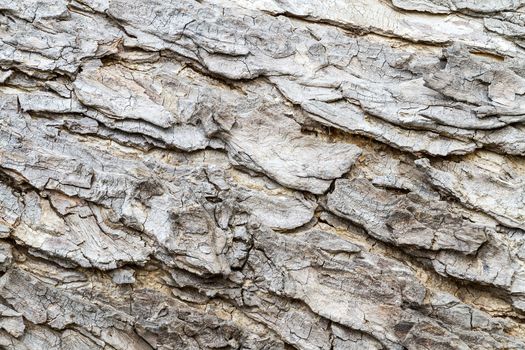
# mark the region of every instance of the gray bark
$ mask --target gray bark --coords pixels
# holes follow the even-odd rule
[[[521,0],[329,0],[0,0],[0,347],[10,350],[289,349],[525,349],[525,2]]]

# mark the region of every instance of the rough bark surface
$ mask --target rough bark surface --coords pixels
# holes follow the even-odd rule
[[[11,350],[326,349],[354,350],[379,349],[525,349],[525,0],[0,0],[0,348]]]

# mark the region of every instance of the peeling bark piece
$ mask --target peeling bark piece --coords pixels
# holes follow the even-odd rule
[[[61,333],[53,331],[45,327],[33,326],[31,329],[27,330],[23,337],[19,339],[6,339],[6,343],[2,345],[8,350],[38,350],[42,349],[57,350],[103,350],[105,345],[102,341],[102,344],[94,342],[89,338],[76,331],[68,329]]]
[[[481,331],[487,331],[487,336],[480,336],[479,340],[480,342],[478,348],[486,347],[495,348],[506,348],[517,349],[522,344],[511,339],[502,338],[500,335],[501,330],[511,325],[512,321],[507,319],[496,319],[491,317],[487,314],[462,303],[456,298],[450,295],[440,293],[432,296],[431,300],[432,308],[431,315],[437,317],[445,322],[450,322],[459,325],[463,328],[468,329],[479,330],[477,334],[481,335]],[[460,332],[460,337],[468,338],[470,335],[466,332],[462,334]]]
[[[0,9],[7,11],[18,17],[30,22],[46,19],[52,19],[67,18],[68,13],[66,1],[58,0],[23,0],[15,2],[7,0],[0,0]]]
[[[202,207],[198,206],[187,206],[179,211],[175,211],[170,214],[171,227],[169,229],[169,235],[163,242],[164,246],[173,254],[174,262],[177,266],[193,272],[197,274],[229,274],[230,270],[230,266],[224,253],[228,250],[226,245],[229,240],[228,234],[219,228],[214,226],[212,219]],[[151,229],[155,229],[154,225]]]
[[[24,135],[15,130],[28,127],[27,122],[16,113],[16,96],[2,96],[7,98],[8,102],[3,107],[9,104],[9,108],[2,110],[6,113],[2,119],[4,126],[0,131],[1,136],[0,143],[3,147],[0,151],[2,168],[12,171],[22,173],[33,186],[39,189],[44,189],[49,183],[56,182],[80,188],[90,188],[94,173],[90,164],[77,162],[74,156],[66,155],[63,150],[52,146],[46,149],[41,147],[34,147],[36,140],[41,141],[42,145],[53,145],[50,141],[45,139],[42,131]]]
[[[293,30],[287,21],[259,15],[251,28],[245,21],[237,21],[231,17],[232,9],[217,0],[217,6],[208,6],[204,12],[199,4],[190,3],[182,10],[183,5],[171,6],[154,3],[138,6],[113,0],[109,11],[117,18],[126,23],[128,29],[135,32],[138,38],[129,44],[145,48],[168,49],[198,62],[214,73],[230,79],[246,79],[262,75],[269,76],[287,97],[311,113],[324,119],[327,124],[369,136],[403,149],[410,149],[414,152],[423,151],[433,155],[462,154],[472,152],[484,138],[479,138],[473,129],[494,129],[524,118],[518,110],[523,78],[509,69],[496,68],[486,73],[485,81],[494,80],[489,93],[498,103],[505,100],[508,108],[493,107],[489,113],[486,107],[478,110],[481,115],[492,113],[490,118],[477,118],[470,100],[457,97],[459,102],[452,101],[441,94],[444,90],[431,82],[444,75],[447,80],[452,74],[447,73],[452,62],[442,71],[435,52],[422,50],[409,52],[395,49],[378,41],[352,37],[343,32],[318,26],[295,23],[299,29]],[[322,10],[293,2],[274,5],[285,13],[292,13],[303,6],[307,16]],[[268,51],[258,43],[268,40],[265,26],[270,26],[279,40],[279,46]],[[180,24],[165,27],[160,24],[170,20],[164,18],[168,12],[180,19]],[[148,25],[139,20],[138,11],[152,12],[151,21]],[[510,95],[501,83],[511,79],[518,90]],[[244,35],[230,32],[233,25],[247,28]],[[461,20],[451,18],[440,24],[445,29]],[[306,92],[316,97],[314,101],[298,97]],[[196,13],[205,13],[209,20],[205,25]],[[461,72],[473,64],[464,62],[459,64]],[[360,109],[353,105],[342,105],[342,99],[358,104]],[[241,1],[242,7],[255,8],[259,6]],[[268,3],[266,10],[282,14]],[[388,12],[392,10],[382,4],[373,4]],[[199,30],[207,31],[206,37],[195,33]],[[468,46],[464,45],[462,55],[468,55]],[[468,42],[475,47],[480,41],[476,39]],[[213,29],[228,37],[223,40]],[[330,102],[339,102],[333,106],[322,105]],[[325,6],[329,8],[340,6],[334,3]],[[485,38],[487,43],[494,43],[493,38]],[[425,82],[437,91],[424,86]],[[341,44],[349,45],[342,51]],[[365,116],[363,112],[369,113],[373,117]],[[373,120],[380,117],[384,122]],[[358,8],[364,4],[353,5]],[[218,20],[219,12],[223,16]]]
[[[326,349],[330,348],[330,336],[329,321],[314,313],[305,305],[298,301],[291,301],[266,293],[247,290],[243,294],[243,303],[247,308],[246,312],[248,316],[266,325],[275,332],[289,344],[301,349]]]
[[[14,269],[0,277],[0,293],[9,303],[29,321],[36,324],[48,323],[54,329],[61,330],[70,325],[77,325],[85,328],[116,349],[133,349],[148,350],[152,348],[131,331],[132,321],[130,317],[106,305],[97,305],[82,298],[54,289],[50,288],[30,274],[21,270]],[[63,310],[69,310],[65,314]]]
[[[105,18],[98,16],[92,16],[66,11],[66,5],[64,1],[52,2],[47,0],[43,3],[35,0],[29,0],[21,2],[4,2],[3,6],[13,11],[22,19],[15,18],[8,21],[5,14],[0,17],[7,24],[2,27],[0,45],[0,60],[23,70],[33,70],[44,72],[60,72],[68,74],[72,74],[77,71],[83,60],[102,56],[112,52],[116,52],[116,47],[123,35],[122,31],[114,26]],[[82,38],[77,37],[82,32]]]
[[[256,273],[266,277],[258,283],[259,288],[267,289],[279,294],[283,293],[294,298],[304,300],[314,312],[349,327],[373,334],[383,341],[388,342],[385,338],[385,330],[376,333],[365,325],[365,321],[367,310],[372,316],[374,307],[373,302],[365,302],[361,297],[371,301],[376,299],[376,292],[382,294],[374,285],[373,270],[361,276],[362,282],[368,286],[367,290],[360,292],[359,283],[354,279],[367,265],[370,269],[376,257],[356,255],[355,250],[349,255],[341,254],[329,264],[327,259],[321,268],[312,263],[323,256],[321,251],[308,249],[308,236],[284,238],[268,233],[258,232],[255,239],[255,251],[251,255],[248,263]],[[415,284],[405,284],[403,274],[407,271],[398,271],[397,279],[400,283],[392,290],[406,289],[406,296],[415,302],[423,291]],[[395,291],[379,298],[386,304],[402,302]],[[321,270],[329,268],[330,264],[335,264],[341,272],[337,277],[325,275]],[[342,294],[351,295],[352,301]],[[351,307],[355,312],[347,312]],[[346,284],[352,280],[353,284]],[[374,322],[370,318],[367,322]],[[335,288],[340,291],[336,293]]]
[[[102,345],[96,343],[89,338],[85,336],[80,333],[73,330],[65,330],[61,335],[61,343],[63,349],[71,350],[75,349],[82,350],[86,350],[97,349],[102,348]]]
[[[359,0],[351,3],[332,1],[320,4],[314,1],[308,2],[297,0],[253,2],[242,0],[234,0],[241,7],[253,9],[264,10],[275,15],[288,14],[315,22],[323,22],[339,26],[344,28],[376,33],[388,36],[394,36],[416,42],[429,42],[435,44],[442,44],[452,41],[462,41],[470,46],[477,47],[487,50],[511,54],[517,50],[513,43],[494,36],[484,31],[481,22],[474,18],[455,15],[441,16],[424,16],[414,13],[397,11],[388,3],[376,0],[372,1]],[[495,8],[500,8],[497,3],[484,4],[474,1],[457,1],[458,6],[479,10]],[[224,0],[216,0],[212,2],[228,6]],[[518,6],[515,1],[512,7]],[[431,1],[424,0],[423,3],[427,3]]]
[[[432,262],[434,267],[438,273],[455,277],[462,280],[472,281],[496,286],[505,290],[509,291],[512,285],[513,277],[516,272],[512,258],[508,249],[503,243],[493,241],[482,247],[476,256],[466,256],[453,253],[440,252]]]
[[[17,227],[11,235],[22,244],[37,249],[39,253],[66,260],[70,260],[83,267],[96,267],[104,270],[111,269],[128,262],[139,263],[145,263],[153,249],[138,237],[134,237],[126,232],[113,230],[109,232],[104,232],[97,222],[97,218],[85,204],[69,201],[71,207],[79,206],[63,218],[57,215],[50,204],[33,192],[24,197],[25,206],[22,224]]]
[[[449,13],[453,11],[458,11],[467,10],[476,12],[487,13],[503,11],[509,11],[516,10],[521,5],[523,5],[523,1],[519,0],[499,0],[488,2],[480,2],[473,0],[455,0],[451,1],[435,0],[392,0],[392,2],[395,6],[405,10],[438,13]]]
[[[487,239],[487,232],[489,228],[479,224],[477,225],[457,214],[455,208],[446,202],[426,199],[415,193],[403,194],[396,194],[390,191],[374,187],[368,180],[360,178],[351,180],[336,180],[334,191],[328,195],[328,208],[335,214],[363,226],[369,234],[380,240],[400,246],[414,246],[421,249],[440,250],[451,250],[467,254],[473,254]]]
[[[376,340],[374,338],[362,333],[346,329],[336,324],[332,324],[332,333],[334,337],[333,344],[333,349],[336,350],[378,350],[383,348],[383,345]]]
[[[417,160],[416,164],[427,174],[429,182],[444,192],[455,197],[467,206],[483,211],[504,225],[525,229],[525,198],[521,165],[504,162],[503,157],[487,152],[481,152],[461,162],[447,161],[439,162],[433,165],[426,159]]]
[[[38,350],[43,348],[53,350],[61,350],[60,345],[60,337],[59,333],[44,327],[35,326],[34,328],[26,330],[25,334],[19,339],[13,337],[7,334],[0,333],[0,345],[9,350]],[[101,349],[101,347],[94,347],[94,349]]]
[[[447,60],[446,67],[442,70],[424,75],[425,82],[430,87],[448,97],[458,101],[467,102],[475,106],[473,109],[478,116],[483,117],[484,115],[501,114],[503,119],[513,119],[517,121],[523,121],[525,96],[525,78],[516,73],[499,62],[479,60],[474,59],[473,55],[459,45],[454,45],[445,51]]]
[[[476,149],[475,143],[458,139],[442,137],[434,132],[420,130],[404,129],[380,120],[373,116],[368,116],[359,108],[352,104],[339,101],[334,101],[329,103],[315,100],[304,100],[304,90],[277,77],[278,86],[281,90],[290,100],[301,105],[311,118],[325,125],[354,133],[371,137],[399,149],[414,152],[424,152],[434,155],[463,154],[471,152]]]
[[[140,70],[127,68],[120,65],[113,65],[109,67],[92,68],[84,72],[75,82],[75,90],[82,102],[97,110],[89,110],[86,115],[113,129],[144,136],[165,144],[166,148],[175,147],[182,150],[189,151],[206,148],[211,142],[206,135],[211,132],[202,127],[209,117],[214,106],[213,96],[207,97],[209,88],[197,85],[194,81],[187,79],[181,73],[183,65],[165,61]],[[102,90],[107,92],[98,97],[92,94],[100,94]],[[120,86],[127,86],[126,90]]]
[[[493,16],[484,18],[484,24],[486,29],[493,32],[513,38],[519,45],[523,47],[523,35],[525,34],[525,30],[523,26],[523,17],[521,13],[517,12],[512,12],[503,12],[498,14],[494,14]]]
[[[31,94],[17,94],[18,100],[22,111],[40,112],[63,113],[82,113],[88,110],[75,99],[62,98],[52,94],[46,93],[33,93]]]
[[[313,218],[316,205],[298,194],[294,197],[282,195],[268,195],[263,193],[252,191],[243,191],[239,198],[241,206],[254,215],[258,217],[262,224],[276,230],[289,230],[297,228],[307,223]]]
[[[14,310],[4,305],[0,304],[0,329],[2,329],[9,333],[13,337],[17,338],[24,334],[25,326],[23,321],[22,314],[17,312]]]
[[[359,148],[351,144],[322,142],[312,137],[301,135],[299,125],[292,120],[268,113],[264,118],[253,116],[249,118],[238,119],[236,126],[225,139],[229,147],[232,160],[253,170],[263,172],[281,184],[285,186],[318,194],[325,192],[333,180],[348,171],[360,154]],[[279,125],[281,133],[275,133],[275,125]],[[290,147],[289,141],[294,139],[294,146]]]
[[[141,87],[128,77],[124,76],[119,72],[112,73],[106,69],[103,77],[105,84],[99,82],[84,75],[78,76],[74,83],[75,93],[81,102],[85,105],[96,108],[117,119],[124,119],[143,120],[163,128],[167,128],[173,125],[175,121],[170,112],[166,110],[160,105],[150,100]]]
[[[14,194],[11,188],[1,182],[0,183],[0,237],[3,238],[7,237],[11,231],[17,224],[19,220],[21,213],[22,206],[18,198]]]
[[[275,293],[304,301],[314,312],[337,323],[373,336],[385,347],[396,349],[402,346],[415,347],[424,344],[437,347],[467,349],[476,344],[472,337],[475,333],[468,324],[465,328],[447,330],[426,315],[415,311],[424,305],[425,290],[409,269],[405,269],[395,261],[353,249],[351,254],[333,253],[327,255],[310,243],[308,236],[316,231],[293,236],[279,236],[268,231],[254,234],[254,249],[248,261],[251,270],[250,276],[258,287]],[[504,348],[506,343],[520,346],[520,342],[506,336],[499,330],[498,335],[504,337],[493,343]],[[387,292],[379,285],[387,283],[390,287]],[[400,304],[409,305],[401,310],[393,307]],[[388,270],[380,270],[384,264],[389,266]],[[331,239],[329,234],[325,234],[324,240]],[[257,279],[257,275],[265,277]]]
[[[379,121],[373,116],[370,117],[355,109],[355,107],[340,104],[308,103],[304,109],[311,114],[313,119],[317,120],[324,124],[344,130],[371,137],[399,149],[416,153],[423,152],[436,156],[457,155],[472,153],[478,146],[473,141],[442,137],[437,132],[408,129],[401,129],[384,122]]]
[[[0,241],[0,271],[5,272],[9,266],[10,266],[13,261],[13,259],[12,246],[6,242]]]
[[[234,11],[217,6],[208,5],[206,6],[186,0],[181,2],[168,4],[163,2],[153,1],[146,3],[132,3],[118,0],[109,2],[108,14],[125,24],[126,29],[137,38],[127,41],[132,45],[144,48],[167,49],[200,62],[211,70],[231,79],[243,79],[256,77],[267,71],[276,69],[268,55],[278,58],[284,58],[293,55],[293,49],[286,41],[286,37],[279,32],[283,30],[289,34],[292,30],[291,26],[284,21],[280,22],[273,21],[271,17],[263,16],[259,19],[262,23],[254,27],[252,19],[239,20]],[[274,46],[265,44],[267,38],[272,34],[277,35],[281,44]],[[296,70],[290,66],[283,66],[281,71],[290,73]],[[259,53],[255,56],[249,55],[253,51]],[[275,25],[274,29],[270,24],[270,19]],[[164,23],[170,23],[167,27]]]
[[[232,323],[202,312],[172,299],[165,298],[150,290],[138,290],[134,295],[132,309],[138,320],[138,331],[148,342],[155,349],[159,348],[180,347],[191,349],[215,349],[219,348],[232,349],[238,347],[243,337],[242,331]]]
[[[69,196],[75,196],[111,208],[116,218],[132,229],[142,231],[170,250],[174,255],[174,263],[181,264],[199,273],[228,273],[230,267],[223,256],[227,239],[223,231],[215,226],[214,220],[202,206],[201,202],[209,193],[211,185],[187,185],[192,176],[193,170],[189,169],[175,172],[179,186],[174,186],[157,178],[144,163],[133,160],[123,162],[105,152],[90,147],[86,148],[73,146],[69,149],[64,145],[57,151],[55,142],[51,142],[42,135],[37,125],[30,125],[35,134],[32,139],[21,137],[11,144],[13,152],[8,153],[7,149],[0,152],[7,155],[0,162],[0,166],[12,170],[19,171],[31,185],[39,189],[55,190]],[[143,262],[152,250],[145,247],[139,238],[123,234],[123,240],[130,239],[135,242],[127,246],[131,254],[120,248],[111,239],[104,240],[94,216],[88,215],[83,218],[71,214],[69,226],[79,226],[79,230],[70,232],[78,234],[72,241],[62,240],[63,247],[53,245],[54,238],[46,235],[33,235],[30,230],[19,230],[17,238],[36,249],[45,241],[47,251],[54,255],[66,254],[69,258],[71,250],[76,252],[75,262],[87,267],[91,263],[98,263],[99,268],[117,268],[116,261],[110,257],[118,252],[120,263],[125,261]],[[35,147],[36,142],[42,155],[36,155],[24,165],[20,160],[25,158],[24,147]],[[86,234],[87,242],[83,249],[93,250],[93,254],[88,254],[92,261],[83,256],[77,245],[85,244],[81,234]],[[94,243],[101,237],[114,251],[104,251],[104,247],[99,247]],[[149,174],[151,180],[136,180],[145,174]],[[85,163],[78,159],[90,160],[87,171]],[[202,171],[197,170],[198,177],[206,178]],[[13,123],[24,123],[19,119],[11,119]],[[138,172],[134,175],[130,174],[133,168]],[[112,233],[115,237],[119,235],[117,231]],[[31,243],[32,238],[37,240]]]
[[[255,86],[250,88],[248,96],[237,95],[235,99],[228,95],[224,88],[211,88],[205,85],[213,82],[197,74],[185,73],[176,78],[167,75],[182,70],[180,66],[168,63],[154,65],[150,74],[138,73],[121,67],[117,70],[124,76],[134,77],[136,81],[133,86],[144,86],[149,95],[156,96],[177,119],[190,133],[192,124],[201,123],[206,132],[225,142],[232,158],[237,163],[253,170],[262,172],[279,182],[290,187],[315,193],[322,193],[327,189],[333,179],[348,171],[359,154],[359,148],[349,144],[323,142],[312,137],[300,134],[301,126],[285,115],[292,113],[289,108],[284,108],[274,101],[280,98],[277,93],[267,86]],[[101,116],[93,116],[98,120],[106,124],[117,128],[158,138],[170,144],[178,142],[162,136],[163,130],[157,133],[146,125],[134,124],[128,121],[117,123],[109,123]],[[115,73],[110,73],[108,69],[102,68],[91,74],[106,84],[115,78]],[[254,93],[256,88],[265,89],[274,99],[262,98]],[[189,136],[184,136],[184,130],[181,125],[180,134],[170,132],[178,139],[191,141]],[[296,140],[295,148],[287,147],[290,139]],[[170,97],[160,97],[159,92],[167,93]],[[186,146],[180,148],[193,149],[198,148]],[[201,142],[201,149],[208,143]],[[263,116],[259,113],[264,110]]]
[[[479,133],[479,139],[483,144],[487,145],[487,149],[493,150],[499,153],[511,155],[523,155],[525,151],[525,136],[524,132],[525,128],[524,124],[516,124],[496,130]]]
[[[169,348],[174,345],[190,349],[215,349],[219,348],[232,349],[243,347],[256,350],[273,349],[284,349],[284,344],[275,334],[265,331],[261,332],[259,325],[240,313],[227,303],[213,302],[210,308],[205,310],[177,299],[169,297],[150,289],[140,289],[133,292],[132,314],[137,318],[137,332],[154,348]],[[187,294],[195,294],[192,290]]]
[[[216,144],[214,145],[206,136],[204,131],[199,127],[191,125],[176,125],[167,129],[159,127],[143,121],[119,120],[109,117],[102,113],[94,111],[89,111],[85,114],[92,118],[91,122],[99,122],[103,126],[96,130],[95,133],[123,144],[128,144],[134,146],[140,145],[144,147],[174,148],[186,151],[200,150],[212,145],[218,148],[223,148]]]

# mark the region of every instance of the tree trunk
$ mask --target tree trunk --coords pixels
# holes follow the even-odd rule
[[[521,0],[41,0],[0,1],[0,348],[22,350],[273,349],[525,349],[525,2]]]

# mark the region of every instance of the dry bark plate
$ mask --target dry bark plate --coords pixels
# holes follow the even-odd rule
[[[525,349],[525,0],[0,0],[0,348],[9,350],[328,349],[353,350],[380,349]]]

